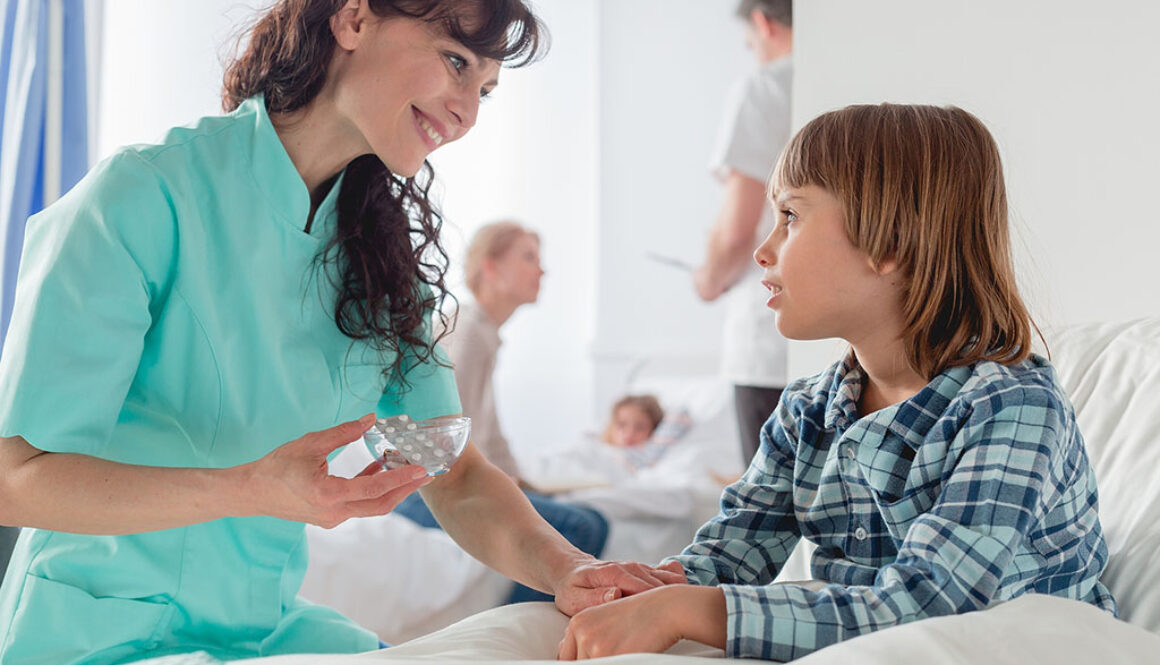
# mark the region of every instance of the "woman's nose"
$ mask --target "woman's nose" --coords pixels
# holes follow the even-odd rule
[[[462,127],[464,132],[469,130],[476,124],[480,100],[478,94],[468,91],[457,94],[449,101],[447,106],[448,110],[453,116],[460,127]]]

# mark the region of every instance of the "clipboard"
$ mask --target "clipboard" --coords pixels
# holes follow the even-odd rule
[[[689,263],[681,259],[651,251],[646,251],[645,256],[651,260],[690,273],[695,271],[696,267]]]

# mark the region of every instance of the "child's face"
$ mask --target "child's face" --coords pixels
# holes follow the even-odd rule
[[[617,408],[613,415],[609,442],[613,445],[627,447],[638,445],[648,440],[652,433],[654,426],[648,415],[639,407],[627,404]]]
[[[817,339],[837,337],[852,342],[876,330],[884,315],[895,311],[899,300],[899,289],[888,275],[876,270],[868,255],[853,245],[846,233],[843,207],[836,197],[821,187],[811,185],[779,192],[775,206],[778,211],[776,227],[755,252],[754,258],[764,269],[763,283],[772,294],[766,304],[777,313],[777,328],[785,337],[793,339]]]

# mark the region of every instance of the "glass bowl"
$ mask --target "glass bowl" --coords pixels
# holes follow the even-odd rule
[[[422,466],[430,476],[445,474],[463,451],[467,443],[471,427],[471,420],[467,417],[444,416],[416,422],[405,414],[388,418],[379,418],[363,437],[368,450],[385,469],[391,470],[410,464]]]

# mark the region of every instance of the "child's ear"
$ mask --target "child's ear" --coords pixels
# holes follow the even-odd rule
[[[868,264],[872,270],[880,276],[884,277],[895,273],[899,267],[898,260],[894,257],[889,257],[877,262],[871,257],[867,257]]]

